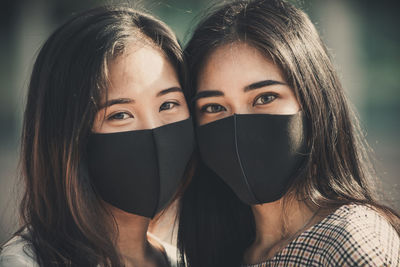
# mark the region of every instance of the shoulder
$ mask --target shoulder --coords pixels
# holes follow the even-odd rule
[[[174,246],[160,239],[153,234],[149,232],[148,231],[148,236],[152,239],[156,241],[161,245],[169,262],[171,267],[177,267],[178,265],[178,256],[177,258],[178,253],[177,248]]]
[[[4,245],[3,244],[0,256],[0,267],[6,267],[10,266],[15,267],[38,267],[38,265],[34,259],[33,253],[28,242],[24,238],[20,236],[15,236]]]
[[[373,266],[398,266],[400,263],[400,237],[388,221],[372,208],[364,205],[349,204],[341,207],[325,219],[315,227],[316,231],[320,231],[322,239],[326,238],[322,244],[322,251],[328,257],[330,262],[335,262],[335,265],[344,266],[358,266],[362,265]]]
[[[177,267],[177,248],[174,246],[168,243],[164,242],[161,241],[161,245],[164,247],[166,255],[167,255],[169,262],[171,266],[172,267]]]

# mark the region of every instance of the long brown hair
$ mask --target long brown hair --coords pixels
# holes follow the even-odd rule
[[[109,61],[122,54],[128,43],[138,41],[142,38],[149,40],[162,51],[175,68],[181,80],[184,78],[182,52],[174,34],[165,24],[151,16],[126,7],[106,6],[92,9],[75,16],[55,31],[44,44],[35,62],[30,82],[23,124],[21,165],[25,189],[20,209],[23,226],[17,233],[25,238],[32,247],[37,262],[42,266],[123,266],[115,243],[117,228],[112,217],[105,209],[92,187],[84,162],[87,140],[101,100],[107,96],[107,69]]]
[[[284,74],[287,82],[294,91],[307,118],[308,146],[309,154],[293,181],[291,192],[299,199],[314,207],[331,210],[344,204],[355,203],[370,205],[387,218],[400,235],[400,222],[399,215],[389,207],[379,204],[375,197],[371,180],[375,179],[376,175],[368,155],[369,151],[356,117],[348,106],[344,91],[328,55],[327,50],[314,26],[306,14],[292,5],[282,0],[240,0],[225,4],[209,14],[197,27],[184,52],[189,75],[188,85],[190,102],[196,92],[198,75],[209,55],[217,48],[223,45],[235,42],[242,42],[254,47],[280,67]],[[215,174],[202,164],[200,164],[181,201],[178,242],[183,262],[185,256],[189,266],[239,266],[245,249],[250,245],[255,236],[254,219],[249,206],[242,204],[228,187],[218,179]]]

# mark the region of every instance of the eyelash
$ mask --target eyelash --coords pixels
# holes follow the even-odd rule
[[[253,102],[253,106],[261,105],[265,105],[270,103],[274,101],[278,96],[277,94],[273,93],[263,93],[255,98]],[[226,110],[222,105],[214,103],[210,103],[212,104],[207,104],[202,107],[201,106],[200,112],[203,113],[218,113],[222,111],[226,111]],[[273,97],[273,99],[268,101],[265,103],[257,104],[257,101],[263,97]],[[212,112],[207,111],[207,109],[210,107],[222,107],[223,110]]]
[[[169,102],[165,102],[160,106],[159,111],[159,112],[167,110],[170,110],[174,108],[175,107],[181,106],[180,105],[180,103],[179,102],[167,101]],[[167,105],[165,104],[172,104],[172,107],[167,109],[162,109],[163,105]]]
[[[264,93],[260,95],[255,98],[253,102],[253,106],[264,105],[268,104],[274,101],[278,96],[277,94],[273,93]],[[257,101],[263,97],[273,97],[273,99],[268,101],[265,103],[257,104]]]
[[[203,106],[200,110],[201,113],[218,113],[222,111],[226,111],[226,110],[222,105],[214,103],[210,103],[212,104],[207,104]],[[216,112],[208,112],[207,109],[208,108],[211,107],[221,107],[224,109]]]
[[[159,111],[159,112],[167,110],[170,110],[177,106],[181,106],[180,105],[178,102],[174,102],[170,101],[169,102],[165,102],[160,106]],[[108,117],[108,120],[124,120],[122,119],[117,119],[116,116],[119,115],[123,114],[127,114],[128,116],[133,118],[133,115],[127,112],[118,112],[113,114]],[[163,109],[163,106],[167,104],[172,104],[173,106],[169,108]]]
[[[127,112],[119,112],[115,113],[111,115],[106,119],[111,121],[116,120],[123,120],[127,118],[120,119],[117,119],[116,116],[119,115],[123,114],[127,114],[129,117],[134,118],[133,115]]]
[[[177,102],[168,101],[170,102],[165,102],[160,106],[159,111],[159,112],[167,110],[171,110],[172,109],[176,106],[180,106],[181,105]],[[111,121],[114,120],[123,120],[128,118],[119,118],[121,119],[115,118],[119,115],[124,114],[128,115],[128,117],[134,118],[134,116],[128,112],[118,112],[109,116],[109,117],[106,119]],[[170,108],[166,109],[162,109],[163,105],[167,105],[165,104],[170,104],[174,105]]]

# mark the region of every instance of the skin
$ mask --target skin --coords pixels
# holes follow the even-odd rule
[[[108,89],[108,98],[103,100],[102,107],[97,114],[92,131],[99,133],[108,133],[155,128],[167,124],[183,120],[189,118],[189,113],[176,71],[159,49],[147,43],[134,43],[129,45],[124,53],[111,62],[109,66],[110,87]],[[149,227],[150,219],[145,217],[125,212],[106,203],[107,207],[114,217],[118,226],[118,234],[117,245],[126,266],[167,266],[164,248],[155,240],[148,236],[147,232]]]
[[[148,44],[132,44],[123,55],[116,58],[109,66],[110,86],[108,89],[108,97],[107,102],[103,103],[103,108],[98,112],[93,127],[93,132],[106,133],[146,129],[150,129],[171,123],[183,120],[189,118],[189,113],[185,99],[176,72],[171,64],[163,54],[156,48]]]
[[[200,125],[206,124],[235,114],[295,114],[301,109],[300,105],[293,91],[287,83],[279,67],[253,47],[244,43],[237,42],[219,47],[210,54],[199,74],[195,103],[196,116]],[[288,193],[278,201],[251,206],[254,215],[256,226],[256,237],[254,242],[246,251],[243,259],[244,263],[251,264],[259,263],[271,258],[300,233],[323,218],[315,209],[310,207],[303,202],[295,199]]]

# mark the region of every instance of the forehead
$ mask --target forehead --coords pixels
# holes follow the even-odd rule
[[[161,88],[179,84],[178,78],[175,69],[163,52],[157,47],[146,42],[136,42],[128,44],[123,53],[110,62],[108,67],[109,71],[109,94],[122,94],[128,91],[139,94],[150,90],[151,91],[157,90]]]
[[[245,43],[235,42],[218,47],[212,52],[210,54],[205,61],[203,66],[200,70],[197,81],[197,86],[198,90],[215,89],[221,89],[221,87],[230,87],[245,86],[258,80],[270,79],[284,81],[282,71],[272,60],[262,53],[255,47]]]

